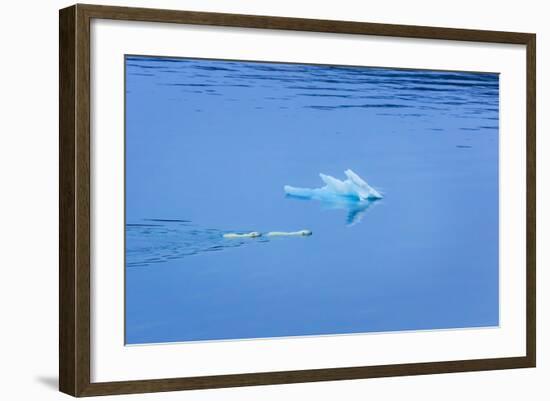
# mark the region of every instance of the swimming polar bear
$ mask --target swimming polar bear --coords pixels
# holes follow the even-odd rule
[[[277,231],[269,232],[265,235],[267,236],[308,236],[312,235],[312,231],[310,230],[298,230],[300,231],[290,232],[279,232]]]
[[[223,234],[223,237],[228,239],[247,238],[253,238],[260,237],[262,234],[258,232],[252,232],[248,233],[229,233]]]
[[[312,235],[312,231],[308,229],[291,232],[274,231],[265,233],[265,236],[271,237],[280,236],[308,236]],[[252,238],[256,238],[261,236],[264,234],[257,232],[252,232],[248,233],[229,233],[223,234],[223,237],[227,239]]]

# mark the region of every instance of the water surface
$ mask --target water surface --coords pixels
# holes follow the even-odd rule
[[[476,327],[498,325],[498,74],[470,73],[128,56],[126,62],[126,339],[127,344]],[[384,194],[384,198],[365,207],[354,204],[331,204],[285,197],[283,186],[321,187],[320,172],[340,178],[349,167]],[[233,232],[297,231],[311,229],[313,236],[227,240],[222,234]]]

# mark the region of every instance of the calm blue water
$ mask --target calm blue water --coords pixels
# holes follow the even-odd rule
[[[492,74],[162,58],[126,57],[126,344],[146,343],[493,326],[499,324],[498,285],[498,75]],[[285,197],[283,185],[314,188],[322,186],[319,172],[341,179],[349,167],[385,196],[365,207],[349,203],[331,204]],[[233,232],[291,231],[309,229],[312,236],[242,239],[224,239],[223,234]]]

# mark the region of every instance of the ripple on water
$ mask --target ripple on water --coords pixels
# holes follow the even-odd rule
[[[190,220],[174,219],[154,219],[150,218],[126,224],[126,267],[130,268],[139,267],[144,267],[207,252],[216,252],[260,242],[270,242],[267,238],[262,237],[256,238],[230,239],[223,238],[223,234],[234,232],[248,232],[254,230],[223,230],[212,228],[205,228],[192,224]],[[153,224],[147,222],[155,222]]]

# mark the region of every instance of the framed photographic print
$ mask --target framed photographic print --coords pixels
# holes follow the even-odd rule
[[[76,396],[84,396],[535,367],[535,34],[86,5],[76,5],[60,11],[60,391]]]

